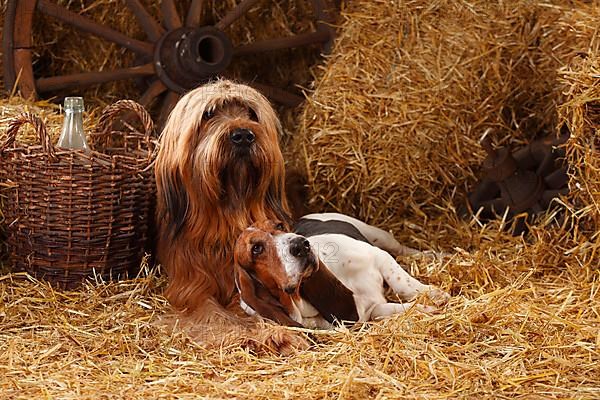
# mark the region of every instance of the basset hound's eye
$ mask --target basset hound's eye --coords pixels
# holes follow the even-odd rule
[[[276,229],[280,231],[285,231],[286,229],[285,225],[281,222],[277,222],[279,223],[276,223],[275,228]]]
[[[204,112],[202,118],[203,121],[207,121],[213,118],[215,114],[214,110],[210,109],[205,111]]]
[[[253,245],[251,249],[251,252],[254,257],[258,256],[263,253],[264,249],[264,248],[263,244],[259,243],[257,243]]]

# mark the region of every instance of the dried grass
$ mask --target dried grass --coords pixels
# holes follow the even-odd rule
[[[166,329],[159,321],[173,316],[161,293],[165,282],[159,271],[146,268],[136,280],[86,286],[77,292],[58,292],[44,284],[18,274],[0,276],[0,391],[7,398],[316,398],[599,398],[600,394],[600,275],[598,267],[600,185],[598,143],[600,91],[597,22],[598,4],[579,4],[572,10],[566,2],[549,3],[514,1],[499,4],[418,1],[351,3],[346,12],[339,42],[310,97],[299,135],[317,205],[341,209],[394,230],[406,242],[423,248],[440,247],[453,255],[442,261],[413,258],[401,259],[414,276],[452,291],[453,296],[447,308],[437,315],[408,314],[353,329],[315,333],[311,348],[286,357],[241,348],[236,340],[225,340],[221,346],[203,346],[179,331]],[[566,145],[572,176],[572,194],[555,213],[541,217],[528,236],[514,237],[506,233],[500,221],[481,226],[476,220],[460,221],[453,212],[457,201],[475,179],[483,154],[476,140],[490,126],[501,143],[521,143],[543,130],[551,131],[565,121],[574,135]],[[8,115],[35,106],[57,130],[61,120],[51,105],[22,103],[13,99],[3,100],[1,130]],[[570,57],[581,50],[588,58]]]
[[[568,250],[570,254],[577,253],[582,257],[581,265],[600,266],[600,160],[598,156],[600,149],[600,51],[596,51],[585,58],[578,57],[570,64],[560,69],[561,87],[565,96],[565,101],[558,110],[560,118],[571,130],[572,136],[566,146],[571,178],[570,185],[571,195],[565,207],[574,225],[570,237],[573,248]]]
[[[186,335],[160,327],[156,321],[169,313],[169,306],[160,294],[163,282],[152,270],[135,280],[87,287],[78,292],[58,292],[39,282],[10,275],[0,278],[2,305],[0,313],[0,388],[4,396],[10,398],[152,398],[225,397],[248,398],[501,398],[525,397],[546,398],[593,398],[600,395],[600,326],[598,293],[599,275],[587,276],[575,266],[553,275],[537,276],[534,267],[520,263],[521,247],[490,253],[483,249],[472,254],[459,253],[443,264],[428,264],[413,259],[413,273],[428,275],[432,280],[460,285],[460,291],[442,314],[428,316],[414,313],[355,329],[315,333],[316,343],[309,349],[287,357],[253,353],[234,344],[206,348],[189,340]]]
[[[597,54],[600,47],[597,22],[600,17],[598,3],[526,1],[492,2],[482,1],[458,2],[414,0],[394,2],[374,1],[367,4],[349,3],[336,46],[327,65],[322,70],[303,114],[297,149],[303,153],[316,208],[326,207],[343,211],[387,227],[401,234],[411,230],[413,237],[404,237],[417,245],[452,243],[469,246],[474,231],[455,219],[455,211],[475,182],[485,153],[478,142],[488,129],[496,143],[517,145],[541,135],[553,133],[559,124],[557,109],[564,87],[558,83],[558,70],[579,53]]]

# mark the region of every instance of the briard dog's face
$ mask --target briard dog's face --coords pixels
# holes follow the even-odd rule
[[[219,81],[196,89],[185,95],[178,103],[170,115],[161,138],[161,147],[157,163],[157,181],[169,218],[178,231],[195,210],[200,213],[208,211],[193,208],[210,207],[234,211],[247,210],[252,207],[271,208],[280,219],[285,215],[285,201],[282,197],[284,181],[284,162],[279,146],[280,123],[266,98],[250,87],[226,81]]]
[[[277,128],[269,125],[259,119],[260,111],[256,111],[251,105],[235,99],[212,105],[204,111],[200,121],[198,141],[192,156],[191,165],[192,170],[197,174],[193,179],[215,183],[214,189],[219,189],[218,197],[224,203],[240,203],[256,195],[260,195],[266,180],[271,179],[272,167],[279,162],[278,147],[274,148],[273,143],[277,144]]]

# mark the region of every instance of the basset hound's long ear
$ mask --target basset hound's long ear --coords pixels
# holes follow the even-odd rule
[[[302,325],[292,319],[288,314],[281,303],[258,281],[252,278],[249,273],[238,265],[235,265],[234,269],[235,273],[235,281],[243,301],[261,316],[283,325],[295,327],[302,327]]]
[[[332,324],[335,320],[356,322],[359,318],[353,294],[353,292],[349,289],[319,260],[319,268],[308,277],[304,279],[300,289],[300,294],[313,305],[326,320]]]

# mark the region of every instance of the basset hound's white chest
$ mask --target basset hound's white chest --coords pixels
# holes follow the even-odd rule
[[[378,254],[381,250],[369,244],[341,234],[326,234],[313,236],[308,238],[321,260],[334,275],[349,289],[353,292],[360,322],[369,320],[370,311],[375,304],[385,302],[383,283],[384,279],[378,268]]]

